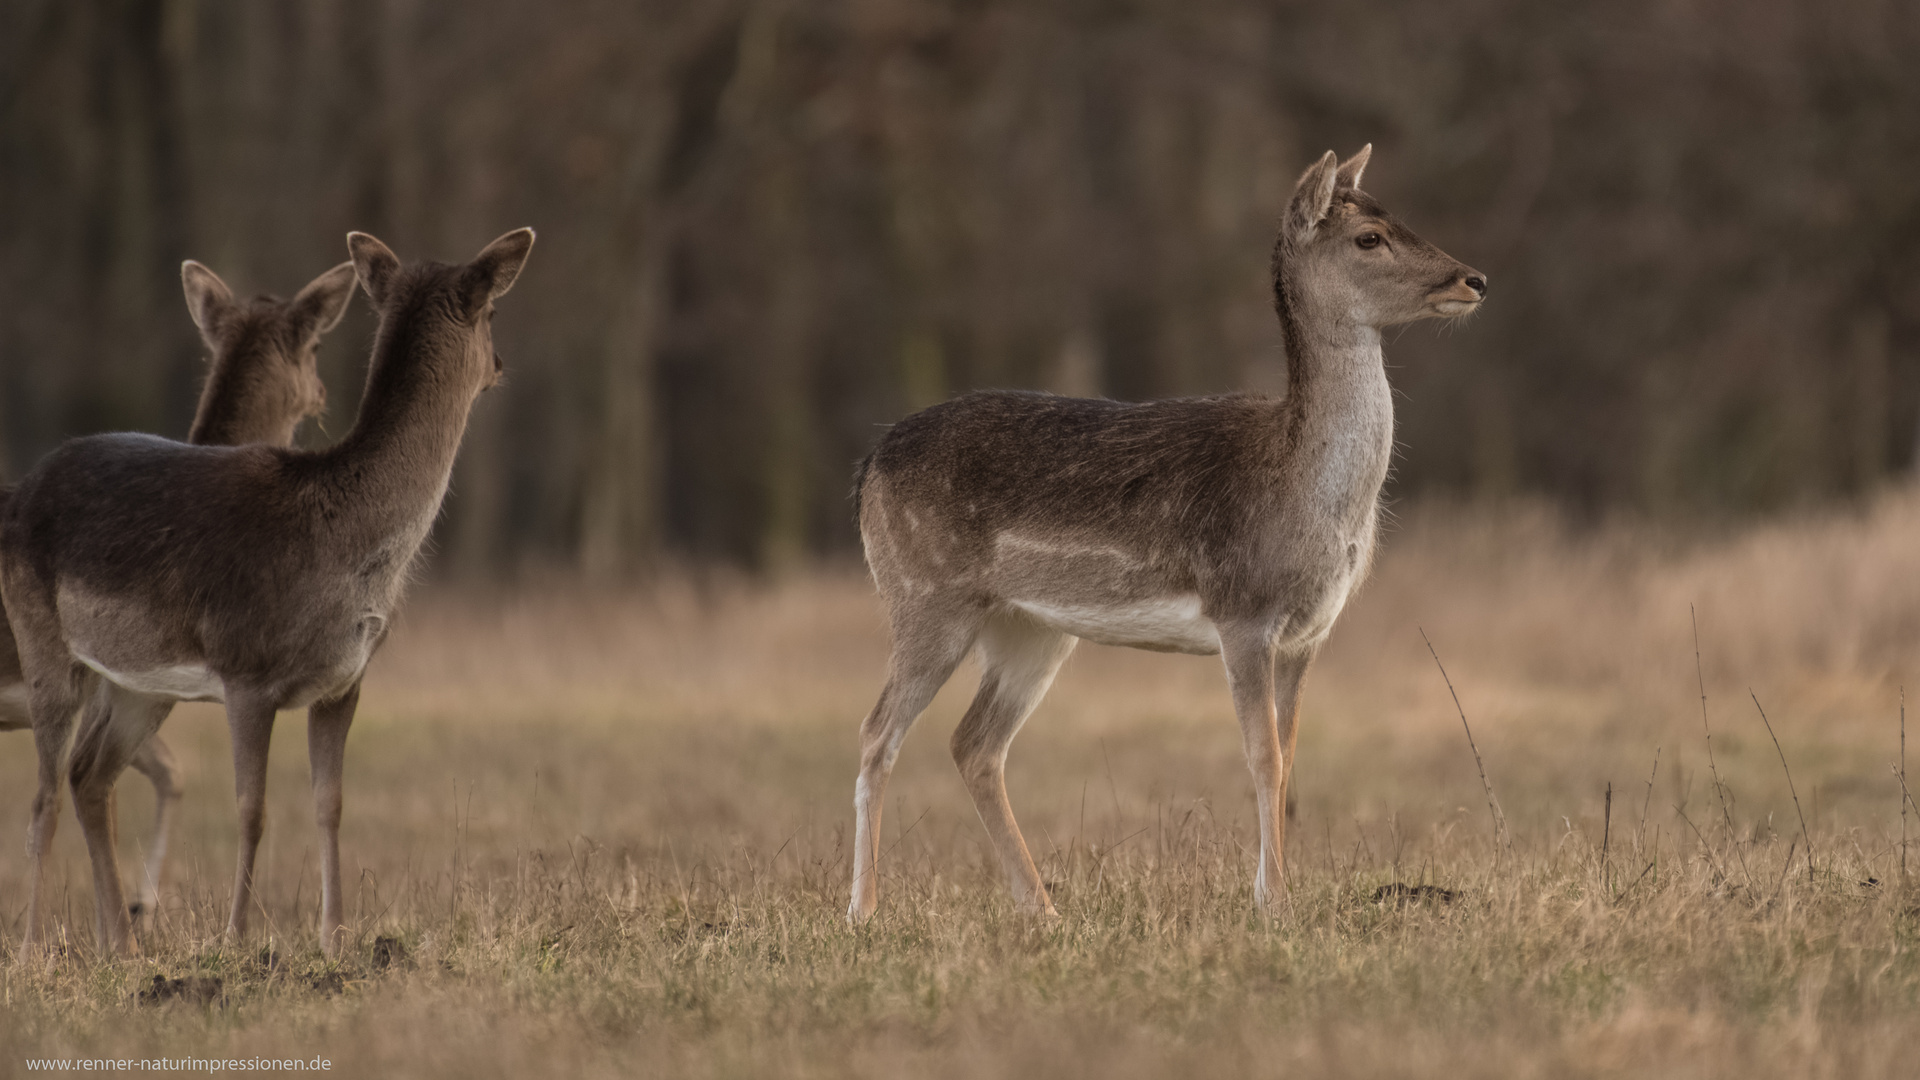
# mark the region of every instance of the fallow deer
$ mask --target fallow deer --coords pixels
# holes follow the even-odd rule
[[[265,295],[238,301],[217,273],[190,259],[182,265],[182,282],[189,313],[210,352],[209,370],[187,441],[203,445],[291,444],[301,422],[325,409],[325,390],[317,371],[317,343],[343,316],[356,283],[351,263],[344,263],[319,276],[290,300]],[[137,918],[155,909],[164,868],[172,813],[182,795],[172,752],[157,734],[140,745],[129,764],[148,778],[157,796],[153,836],[131,912]],[[24,730],[31,726],[24,683],[12,634],[4,618],[0,618],[0,730]],[[43,791],[35,807],[32,835],[53,834],[59,791]],[[107,709],[111,697],[102,686],[86,697],[88,710]],[[29,910],[37,909],[37,899],[29,899]]]
[[[64,745],[83,671],[107,681],[114,703],[106,722],[82,728],[74,740],[71,773],[76,809],[92,856],[97,914],[108,950],[128,951],[131,928],[121,898],[108,811],[112,782],[174,701],[224,701],[232,738],[240,833],[228,935],[244,936],[253,900],[253,866],[262,831],[268,746],[277,711],[306,707],[313,792],[320,837],[322,949],[335,956],[341,941],[343,907],[338,842],[345,742],[367,663],[386,637],[410,569],[441,505],[472,404],[502,371],[490,336],[493,302],[511,287],[531,249],[533,232],[523,229],[501,236],[466,265],[402,264],[380,240],[357,232],[347,237],[356,277],[380,314],[360,415],[350,432],[328,450],[198,447],[140,435],[98,436],[71,441],[34,467],[0,511],[0,587],[19,648],[38,747]],[[44,852],[45,834],[32,835],[36,860]]]
[[[1381,329],[1429,317],[1460,317],[1477,309],[1486,292],[1486,278],[1413,234],[1359,187],[1371,146],[1342,164],[1331,151],[1302,174],[1284,215],[1272,259],[1274,294],[1288,364],[1285,396],[1235,394],[1134,404],[1016,392],[973,392],[912,415],[890,428],[857,470],[856,511],[869,568],[888,609],[893,645],[885,687],[862,727],[850,921],[864,922],[877,908],[881,806],[890,772],[907,730],[970,650],[983,667],[979,690],[951,739],[951,750],[1021,910],[1050,917],[1055,911],[1006,799],[1004,768],[1008,747],[1079,638],[1151,650],[1222,655],[1256,793],[1261,846],[1253,898],[1263,910],[1283,896],[1284,807],[1304,675],[1350,594],[1367,572],[1375,542],[1379,498],[1393,452],[1392,392],[1382,362]]]

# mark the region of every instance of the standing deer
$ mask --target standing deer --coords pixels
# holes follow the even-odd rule
[[[385,639],[414,560],[440,507],[473,402],[500,377],[491,334],[492,303],[512,286],[530,251],[534,234],[525,228],[500,237],[466,265],[402,264],[384,244],[360,232],[347,237],[353,266],[380,319],[359,417],[350,433],[328,450],[198,447],[140,435],[105,435],[71,441],[35,466],[0,512],[0,587],[22,659],[44,790],[57,787],[58,754],[70,727],[83,671],[107,681],[113,707],[75,737],[71,768],[76,810],[89,847],[104,948],[125,953],[132,940],[114,858],[109,796],[115,779],[175,701],[224,701],[232,739],[240,832],[229,936],[244,936],[253,900],[253,866],[262,831],[268,746],[277,711],[306,708],[315,812],[321,836],[321,946],[336,956],[343,933],[338,839],[345,743],[367,662]],[[38,818],[30,840],[37,882],[49,828]]]
[[[188,440],[201,445],[290,444],[301,422],[325,409],[325,387],[318,377],[316,350],[321,337],[339,323],[351,298],[355,280],[352,265],[345,262],[315,279],[289,301],[266,295],[239,302],[216,273],[192,259],[182,265],[182,281],[189,312],[211,354],[208,374]],[[150,780],[157,799],[152,843],[146,855],[143,878],[129,911],[137,918],[155,910],[164,867],[171,815],[181,796],[175,761],[158,734],[140,744],[129,764]],[[0,616],[0,731],[30,728],[27,695],[13,636],[4,618]],[[32,835],[52,835],[58,810],[58,789],[43,790],[35,805]],[[109,708],[111,697],[103,685],[87,695],[87,710]],[[58,764],[52,775],[59,784]]]
[[[983,670],[979,690],[951,739],[951,750],[1022,911],[1051,916],[1055,911],[1012,813],[1003,778],[1008,747],[1079,638],[1150,650],[1222,655],[1257,796],[1261,846],[1253,897],[1263,909],[1281,897],[1285,805],[1303,677],[1345,602],[1367,571],[1375,542],[1379,496],[1392,457],[1393,401],[1381,351],[1381,329],[1429,317],[1460,317],[1476,309],[1486,293],[1485,277],[1412,234],[1358,186],[1372,147],[1342,164],[1331,151],[1303,173],[1285,213],[1272,258],[1274,293],[1289,368],[1285,397],[1242,394],[1132,404],[1014,392],[975,392],[911,415],[890,429],[858,470],[854,494],[866,558],[889,613],[893,647],[880,700],[862,724],[850,921],[863,922],[877,909],[880,814],[888,777],[907,731],[966,654],[976,649]]]

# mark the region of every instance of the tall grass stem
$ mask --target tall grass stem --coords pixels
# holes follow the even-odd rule
[[[1750,694],[1779,755],[1802,828],[1803,837],[1806,847],[1806,855],[1810,885],[1814,880],[1813,848],[1806,822],[1800,805],[1787,761],[1780,743],[1772,728],[1770,723],[1754,692],[1750,689]]]
[[[1699,688],[1703,727],[1712,780],[1731,844],[1740,863],[1750,891],[1753,884],[1750,870],[1747,865],[1732,819],[1726,796],[1726,788],[1719,778],[1715,756],[1713,752],[1711,731],[1708,722],[1707,704],[1697,622],[1697,612],[1691,603],[1689,607],[1696,658],[1696,675]]]
[[[1483,784],[1493,822],[1496,853],[1503,844],[1509,851],[1512,847],[1512,841],[1503,814],[1500,809],[1481,756],[1478,751],[1467,718],[1456,691],[1434,647],[1421,628],[1421,635],[1436,663],[1453,699],[1460,717]]]

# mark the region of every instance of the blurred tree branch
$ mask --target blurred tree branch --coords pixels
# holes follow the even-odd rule
[[[526,561],[568,564],[607,579],[644,571],[668,551],[768,568],[853,545],[845,476],[883,424],[969,386],[1016,385],[1131,397],[1273,386],[1279,358],[1263,268],[1280,199],[1314,153],[1377,143],[1368,185],[1423,233],[1491,274],[1494,303],[1464,331],[1407,333],[1389,350],[1402,398],[1398,492],[1538,493],[1596,513],[1618,506],[1678,516],[1744,513],[1862,491],[1913,468],[1920,433],[1920,111],[1920,8],[1893,0],[1718,0],[1558,8],[1494,0],[1438,8],[1397,0],[1334,6],[1225,0],[1112,7],[1047,0],[743,0],[707,6],[608,0],[295,0],[26,0],[0,8],[0,274],[0,460],[16,471],[68,435],[111,427],[184,432],[200,348],[178,302],[177,262],[201,257],[247,289],[288,289],[339,259],[345,230],[373,229],[411,255],[456,258],[520,223],[541,229],[541,255],[500,328],[511,381],[481,412],[442,529],[455,562],[484,570]],[[323,354],[336,434],[349,424],[369,327],[363,310]]]

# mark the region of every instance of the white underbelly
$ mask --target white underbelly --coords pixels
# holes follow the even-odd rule
[[[1192,593],[1112,604],[1091,604],[1015,599],[1010,605],[1048,626],[1096,643],[1195,654],[1213,654],[1220,651],[1219,635],[1214,623],[1203,615],[1200,598]]]
[[[134,671],[116,671],[90,657],[82,655],[77,658],[85,665],[116,685],[138,694],[181,701],[224,701],[224,682],[200,664],[179,664]]]

